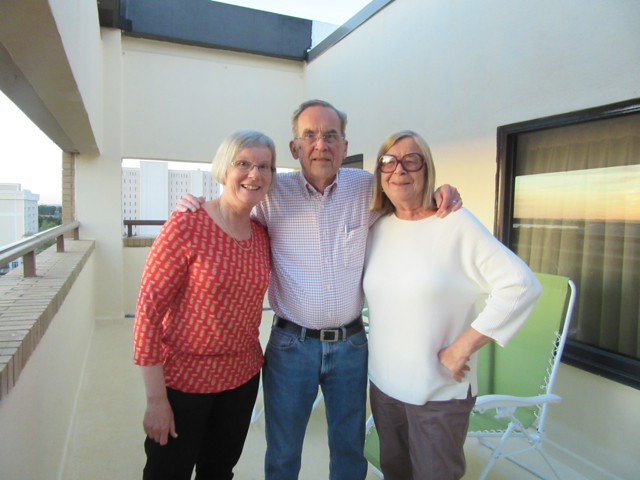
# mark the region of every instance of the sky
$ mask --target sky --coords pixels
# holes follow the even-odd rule
[[[40,195],[40,204],[61,204],[61,150],[43,133],[0,91],[0,183],[20,183],[24,189]],[[368,4],[369,0],[230,0],[223,2],[231,4],[339,25],[344,23]],[[186,165],[182,163],[179,168],[186,169]]]
[[[516,177],[516,188],[514,214],[515,218],[538,219],[572,219],[620,221],[635,222],[640,221],[640,212],[637,207],[640,203],[640,165],[612,167],[522,176]]]
[[[20,183],[24,189],[40,195],[39,204],[61,204],[61,171],[62,153],[59,147],[48,138],[18,107],[0,91],[0,183]]]
[[[215,0],[225,3],[251,8],[269,11],[276,13],[319,21],[336,25],[341,25],[361,10],[371,0],[256,0]]]

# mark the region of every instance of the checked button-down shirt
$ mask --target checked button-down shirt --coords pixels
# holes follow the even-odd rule
[[[276,314],[307,328],[318,329],[342,326],[352,320],[360,314],[363,303],[361,280],[369,227],[379,218],[379,214],[368,210],[372,194],[372,174],[358,169],[340,169],[334,182],[321,193],[316,191],[305,179],[300,171],[278,175],[277,184],[253,211],[253,218],[267,227],[270,238],[272,267],[269,295],[270,304]]]

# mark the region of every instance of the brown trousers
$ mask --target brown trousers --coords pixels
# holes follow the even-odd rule
[[[421,406],[408,404],[397,400],[385,394],[371,382],[370,387],[371,407],[380,442],[380,452],[381,468],[385,480],[458,480],[464,475],[466,468],[463,446],[466,438],[470,413],[475,403],[475,398],[469,393],[466,400],[431,401]]]

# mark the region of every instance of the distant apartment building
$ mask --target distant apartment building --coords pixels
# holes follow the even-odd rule
[[[123,220],[135,219],[140,220],[166,220],[173,209],[178,199],[186,193],[204,197],[208,200],[216,198],[221,194],[221,186],[211,176],[210,172],[199,170],[169,170],[167,162],[156,162],[140,161],[140,168],[122,168],[122,216]],[[139,236],[156,236],[160,227],[150,226],[134,226],[132,235]],[[123,235],[127,235],[127,228],[123,226]]]
[[[38,205],[39,195],[33,193],[29,190],[22,190],[21,184],[15,183],[0,183],[0,246],[9,244],[17,241],[23,238],[27,234],[38,233]],[[0,265],[0,268],[7,270],[17,267],[20,263],[22,259],[17,259],[7,266]]]

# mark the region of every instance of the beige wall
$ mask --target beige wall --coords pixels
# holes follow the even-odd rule
[[[49,4],[55,18],[58,32],[78,90],[79,99],[61,97],[60,101],[81,100],[88,118],[68,118],[65,122],[75,122],[78,130],[80,122],[89,122],[99,150],[102,145],[102,87],[103,65],[101,40],[96,3],[88,1],[49,0]],[[69,109],[60,108],[64,111]]]
[[[640,30],[637,26],[640,5],[637,1],[567,0],[560,2],[501,1],[397,0],[305,68],[305,98],[321,97],[349,113],[349,152],[365,154],[365,168],[372,169],[376,151],[386,134],[408,127],[424,134],[433,151],[439,183],[448,182],[460,188],[465,203],[491,230],[493,225],[496,164],[496,134],[497,126],[640,97]],[[577,465],[589,478],[607,478],[593,463],[619,478],[635,478],[640,467],[637,450],[640,392],[571,367],[562,366],[558,389],[566,401],[550,409],[549,439],[578,455],[577,459],[554,449],[555,454]]]
[[[146,259],[151,247],[136,247],[134,248],[128,247],[123,249],[123,268],[124,272],[123,286],[124,310],[126,314],[134,314],[142,273]]]
[[[94,326],[92,315],[93,303],[94,254],[87,261],[60,309],[51,322],[46,332],[21,373],[19,380],[0,405],[0,477],[4,480],[54,480],[59,478],[59,472],[64,460],[65,447],[79,390],[86,356]]]
[[[287,146],[290,139],[289,117],[302,99],[302,63],[254,55],[200,48],[125,37],[122,43],[123,55],[122,127],[123,133],[122,157],[206,162],[210,163],[222,139],[239,129],[252,129],[261,131],[272,137],[276,145],[279,166],[293,165]]]
[[[566,365],[562,365],[557,380],[557,392],[563,399],[563,403],[549,409],[548,434],[554,448],[550,452],[587,477],[596,480],[607,478],[636,479],[640,468],[640,460],[637,453],[638,447],[638,433],[640,429],[640,416],[637,409],[640,404],[640,391]],[[605,476],[604,471],[616,476]]]
[[[302,65],[296,62],[125,37],[118,30],[102,29],[103,88],[102,93],[102,143],[100,155],[77,155],[76,160],[76,214],[82,225],[82,237],[98,240],[95,253],[97,266],[96,294],[96,319],[103,324],[120,320],[131,308],[129,287],[124,288],[120,279],[126,278],[121,238],[121,158],[134,158],[210,162],[220,142],[236,129],[247,128],[261,130],[275,139],[281,166],[285,158],[293,162],[286,146],[291,136],[288,121],[290,114],[301,101],[302,85]]]
[[[471,2],[459,0],[396,0],[305,68],[305,98],[321,97],[330,101],[349,114],[349,153],[365,153],[365,168],[370,169],[378,147],[386,135],[403,128],[412,128],[425,136],[434,154],[439,182],[450,182],[461,189],[465,203],[487,226],[492,226],[496,153],[496,128],[502,125],[614,102],[640,96],[640,35],[636,20],[640,17],[640,3],[632,0],[565,0],[561,2],[517,0],[480,0]]]
[[[0,42],[10,55],[0,60],[4,67],[11,71],[13,80],[6,78],[3,87],[9,97],[48,135],[62,148],[96,154],[99,148],[101,125],[101,70],[100,41],[96,3],[86,0],[71,2],[67,0],[24,0],[16,2],[2,2],[0,22]]]
[[[96,264],[95,295],[95,317],[98,322],[105,323],[122,320],[124,316],[122,288],[123,272],[122,268],[121,207],[121,146],[122,142],[121,127],[122,118],[121,101],[122,67],[121,36],[120,30],[102,29],[103,88],[101,101],[104,105],[102,123],[104,127],[102,131],[103,143],[99,155],[78,154],[75,159],[75,198],[76,220],[81,222],[81,238],[97,240],[94,255]]]

